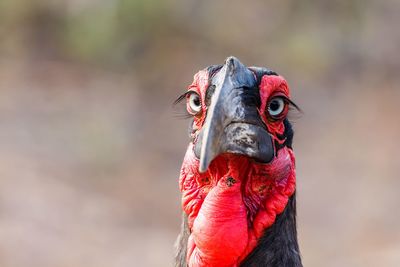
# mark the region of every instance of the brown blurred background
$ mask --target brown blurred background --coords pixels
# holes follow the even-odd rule
[[[191,82],[193,74],[207,65],[221,63],[228,55],[234,55],[247,65],[268,66],[287,78],[292,89],[293,98],[303,109],[304,115],[294,119],[298,177],[298,230],[304,265],[312,266],[400,266],[400,161],[399,156],[400,116],[400,2],[396,0],[253,1],[139,0],[0,0],[0,267],[90,267],[172,266],[173,242],[180,228],[180,197],[177,182],[180,165],[188,142],[187,131],[188,120],[179,119],[171,103]]]

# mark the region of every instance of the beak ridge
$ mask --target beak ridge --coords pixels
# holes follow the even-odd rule
[[[257,103],[247,100],[257,98],[259,101],[259,94],[255,75],[235,57],[230,57],[226,59],[225,64],[217,74],[213,78],[211,83],[215,86],[215,90],[208,108],[206,118],[203,127],[199,134],[195,148],[195,155],[200,158],[199,171],[204,173],[208,168],[213,159],[222,153],[242,154],[265,163],[270,162],[273,158],[275,153],[272,139],[261,119],[259,115]]]

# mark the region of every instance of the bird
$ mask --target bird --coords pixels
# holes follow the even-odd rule
[[[179,175],[179,188],[181,193],[182,217],[182,227],[176,242],[175,267],[186,267],[224,266],[229,267],[261,266],[270,267],[301,267],[302,265],[297,237],[296,220],[296,183],[295,156],[292,148],[293,128],[287,116],[290,110],[299,108],[291,99],[288,84],[284,78],[268,68],[260,67],[247,67],[234,56],[229,56],[223,64],[209,66],[195,74],[192,84],[188,88],[175,102],[186,102],[186,110],[191,119],[189,130],[189,142]]]

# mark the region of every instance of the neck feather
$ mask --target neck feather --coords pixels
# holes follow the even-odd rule
[[[296,197],[294,193],[290,198],[288,203],[283,213],[277,216],[275,223],[265,230],[256,247],[239,266],[244,267],[251,266],[274,267],[282,266],[289,267],[300,267],[302,266],[297,238],[296,221]]]

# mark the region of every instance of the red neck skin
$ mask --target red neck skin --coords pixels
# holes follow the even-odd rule
[[[189,267],[220,266],[233,267],[239,265],[256,246],[259,239],[267,228],[274,223],[277,215],[282,213],[286,206],[289,198],[295,192],[295,158],[292,150],[286,147],[279,150],[274,160],[267,164],[258,163],[245,156],[229,154],[223,154],[214,159],[206,173],[198,173],[199,161],[193,153],[193,144],[189,144],[181,170],[179,184],[182,195],[182,207],[188,218],[188,224],[190,231],[190,236],[188,241],[187,262]]]

